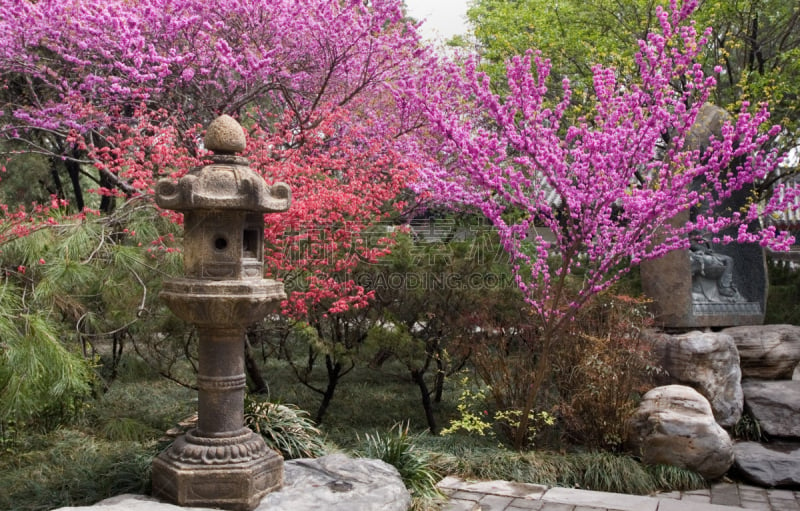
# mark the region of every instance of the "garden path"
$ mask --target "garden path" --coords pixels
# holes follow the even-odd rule
[[[800,491],[768,489],[737,483],[718,483],[707,489],[682,492],[661,493],[650,496],[639,496],[500,481],[467,481],[454,477],[446,477],[437,485],[450,498],[442,511],[687,511],[740,511],[748,510],[771,511],[800,511]]]

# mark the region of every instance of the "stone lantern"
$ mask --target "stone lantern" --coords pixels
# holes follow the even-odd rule
[[[162,179],[157,183],[155,195],[158,206],[184,213],[184,257],[185,277],[166,281],[160,295],[174,314],[197,327],[199,336],[198,405],[198,426],[179,438],[154,460],[152,470],[153,495],[183,506],[216,507],[234,510],[250,510],[257,506],[263,496],[281,487],[283,480],[283,458],[267,447],[261,436],[244,427],[244,397],[246,386],[244,367],[245,328],[266,316],[285,295],[282,283],[263,278],[263,238],[265,213],[286,211],[292,199],[288,185],[280,183],[269,186],[249,166],[248,159],[235,155],[246,147],[243,128],[231,117],[223,115],[209,125],[204,143],[212,153],[210,165],[190,171],[177,181]]]

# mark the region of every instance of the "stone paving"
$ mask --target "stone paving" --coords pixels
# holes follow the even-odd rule
[[[768,489],[736,483],[718,483],[707,489],[679,492],[661,493],[649,496],[630,495],[502,481],[467,481],[454,477],[447,477],[437,485],[450,498],[441,511],[523,511],[527,510],[542,511],[733,511],[742,510],[781,511],[800,511],[800,491]]]

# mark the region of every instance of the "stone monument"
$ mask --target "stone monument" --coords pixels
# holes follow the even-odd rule
[[[690,249],[676,250],[657,260],[642,262],[641,267],[643,292],[652,299],[651,309],[659,326],[667,328],[692,328],[721,327],[762,324],[764,320],[767,288],[766,257],[763,248],[756,244],[712,244],[709,234],[694,231],[690,235]],[[702,107],[686,141],[687,148],[703,151],[712,135],[720,135],[723,126],[730,116],[721,108],[707,104]],[[750,190],[740,190],[720,206],[721,210],[736,211],[745,204]],[[673,225],[681,225],[689,219],[688,211],[672,219]],[[735,231],[719,233],[720,238],[726,234],[736,237]]]
[[[263,278],[263,238],[265,213],[287,211],[291,201],[290,188],[282,183],[269,186],[249,166],[248,160],[235,154],[244,150],[246,141],[242,127],[232,117],[220,116],[209,125],[204,144],[212,153],[210,165],[192,170],[178,180],[162,179],[157,183],[155,195],[158,206],[184,213],[184,278],[165,281],[160,295],[174,314],[197,327],[199,335],[198,406],[198,426],[179,438],[154,460],[152,468],[153,495],[182,506],[209,507],[243,511],[254,509],[266,494],[281,487],[283,480],[283,458],[268,448],[261,436],[244,427],[244,396],[246,385],[244,366],[244,335],[247,326],[263,318],[285,295],[282,283]]]

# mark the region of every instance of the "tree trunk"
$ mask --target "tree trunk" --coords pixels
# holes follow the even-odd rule
[[[80,183],[80,168],[77,162],[67,159],[65,163],[73,188],[73,195],[75,199],[75,203],[74,204],[76,212],[83,212],[85,204],[82,189]]]
[[[112,349],[111,374],[110,379],[112,382],[117,378],[119,365],[123,354],[124,346],[124,336],[127,334],[123,331],[117,331],[112,336]]]
[[[420,370],[411,370],[411,375],[412,379],[418,386],[420,391],[422,403],[430,432],[434,435],[438,435],[438,430],[435,417],[433,413],[432,403],[429,390],[424,379],[424,372]]]
[[[64,199],[66,198],[64,193],[63,186],[59,172],[59,161],[55,158],[50,158],[50,172],[54,185],[54,190],[47,190],[51,193],[56,195],[60,199]]]
[[[328,380],[326,388],[323,394],[323,398],[317,412],[315,420],[316,420],[317,424],[321,424],[325,414],[333,398],[335,390],[341,375],[342,369],[342,365],[338,361],[334,363],[330,355],[326,355],[325,357]]]
[[[436,365],[437,371],[435,376],[434,385],[434,402],[441,403],[443,394],[443,389],[445,378],[445,372],[444,363],[442,359],[442,354],[440,349],[436,358]]]
[[[257,363],[252,354],[252,349],[248,340],[245,338],[245,366],[248,377],[249,375],[250,392],[257,394],[267,394],[269,391],[269,387],[261,373]]]
[[[548,337],[534,368],[534,374],[526,393],[525,400],[520,411],[520,416],[518,425],[513,430],[513,447],[518,450],[522,450],[526,447],[530,424],[530,415],[534,411],[539,394],[547,377],[550,373],[551,368],[549,362],[550,345]]]
[[[116,204],[116,197],[111,195],[106,195],[104,194],[101,198],[100,206],[99,208],[102,213],[106,214],[110,214],[114,211]],[[106,174],[102,173],[100,175],[100,186],[104,188],[110,189],[115,188],[113,184],[108,178]]]

